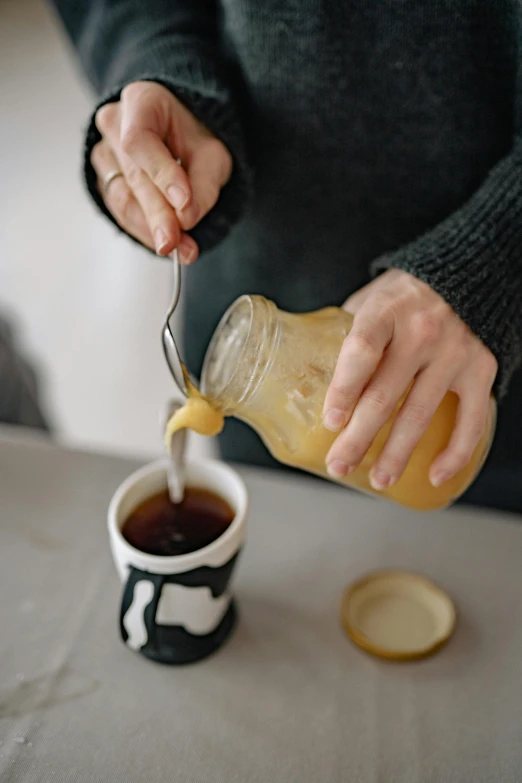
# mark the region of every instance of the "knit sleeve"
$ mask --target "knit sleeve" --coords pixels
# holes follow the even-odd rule
[[[518,139],[510,155],[500,161],[470,200],[435,228],[407,246],[378,259],[373,263],[373,272],[378,273],[392,266],[408,272],[427,283],[445,299],[472,330],[488,346],[499,362],[496,390],[500,396],[505,392],[512,374],[522,360],[522,139]]]
[[[253,172],[248,158],[239,111],[233,92],[236,76],[231,66],[219,50],[215,0],[99,0],[53,0],[82,62],[85,71],[100,97],[87,129],[84,154],[84,171],[88,189],[101,211],[115,223],[96,187],[96,176],[90,162],[91,149],[101,139],[93,120],[97,109],[106,103],[117,101],[123,88],[134,81],[155,81],[168,88],[229,150],[234,161],[231,179],[222,190],[217,204],[190,233],[197,242],[202,252],[212,247],[225,237],[250,202],[252,194]]]

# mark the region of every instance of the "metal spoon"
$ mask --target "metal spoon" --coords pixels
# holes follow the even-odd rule
[[[181,287],[181,275],[178,251],[176,248],[173,252],[173,290],[171,303],[167,312],[162,330],[162,343],[166,361],[178,390],[185,400],[188,393],[186,382],[184,367],[178,350],[170,323],[180,299]]]
[[[162,342],[165,358],[178,391],[183,401],[172,401],[168,403],[163,424],[163,432],[172,415],[180,408],[186,399],[188,392],[187,388],[185,370],[177,347],[171,325],[171,321],[180,299],[181,287],[181,273],[177,248],[173,253],[173,289],[171,302],[166,315],[162,331]],[[187,440],[187,431],[183,429],[174,433],[171,439],[167,467],[167,475],[169,495],[172,503],[179,503],[183,500],[185,484],[185,456]]]

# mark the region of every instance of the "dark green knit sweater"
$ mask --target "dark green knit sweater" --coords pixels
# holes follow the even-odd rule
[[[522,87],[520,80],[522,8],[515,0],[266,0],[61,0],[56,3],[102,104],[117,98],[124,84],[145,78],[163,83],[226,143],[234,156],[234,173],[217,206],[193,233],[205,255],[187,275],[188,300],[186,349],[190,366],[196,372],[212,329],[227,305],[241,292],[264,293],[284,308],[304,310],[341,302],[374,272],[393,265],[411,272],[435,288],[493,351],[500,363],[498,389],[504,391],[522,355]],[[105,212],[89,162],[89,152],[99,137],[92,121],[87,134],[85,173],[92,196]]]

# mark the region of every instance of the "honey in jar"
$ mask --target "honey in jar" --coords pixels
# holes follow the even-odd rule
[[[324,402],[342,344],[353,323],[353,316],[340,308],[331,307],[307,314],[291,314],[280,310],[270,301],[260,296],[242,296],[230,307],[217,327],[206,354],[202,374],[201,392],[214,414],[239,418],[255,429],[276,460],[332,480],[326,470],[326,456],[337,435],[323,427],[322,414]],[[370,483],[369,474],[386,441],[402,401],[377,435],[361,463],[353,472],[338,482],[359,490],[386,498],[415,509],[430,510],[447,506],[465,491],[480,471],[490,447],[495,427],[496,405],[491,398],[487,427],[467,466],[440,487],[434,487],[429,480],[429,470],[434,460],[447,446],[454,428],[459,400],[454,392],[447,392],[411,456],[405,471],[396,484],[381,491],[374,490]],[[182,415],[183,426],[197,427]],[[219,430],[213,415],[213,432]]]

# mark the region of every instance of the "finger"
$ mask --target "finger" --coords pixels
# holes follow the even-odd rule
[[[389,419],[419,368],[418,356],[414,351],[407,352],[397,339],[388,349],[380,365],[365,388],[356,404],[348,424],[332,446],[326,460],[329,472],[336,478],[345,476],[359,465],[380,430]]]
[[[110,171],[121,170],[120,164],[107,141],[101,140],[93,149],[91,155],[91,162],[97,175],[98,190],[102,196],[107,207],[121,228],[145,245],[153,250],[154,244],[144,214],[123,177],[114,178],[105,192],[103,184]]]
[[[394,319],[392,311],[381,302],[379,297],[372,297],[355,317],[353,327],[343,343],[331,383],[326,396],[323,412],[324,427],[332,431],[339,431],[346,425],[361,394],[380,362],[384,351],[392,338],[394,327]]]
[[[99,192],[103,197],[103,183],[105,179],[111,171],[119,170],[119,166],[110,146],[107,141],[103,139],[93,147],[91,152],[90,161],[97,176],[99,187]]]
[[[118,224],[121,228],[140,242],[151,249],[154,249],[154,242],[141,207],[137,202],[131,190],[123,177],[119,177],[111,183],[110,188],[105,198],[106,205]]]
[[[120,128],[120,115],[121,109],[120,102],[113,102],[111,103],[107,103],[98,109],[95,116],[95,124],[102,137],[107,136],[107,132],[114,127]]]
[[[184,232],[181,232],[181,236],[180,243],[178,247],[180,262],[184,265],[190,265],[198,258],[199,252],[198,246],[194,239]]]
[[[123,150],[121,126],[114,120],[105,125],[105,134],[128,184],[145,217],[149,231],[153,239],[153,247],[159,255],[168,255],[180,242],[180,227],[174,210],[144,170]],[[188,255],[184,260],[188,263],[196,259],[193,251],[186,245],[183,249],[183,253]],[[120,122],[123,123],[123,111]],[[179,165],[174,162],[175,166],[180,169]]]
[[[153,238],[156,252],[160,255],[167,255],[180,244],[180,227],[174,210],[145,172],[137,166],[123,151],[115,150],[126,180],[143,212],[150,232]]]
[[[474,451],[485,431],[488,416],[491,385],[475,375],[468,372],[466,376],[456,382],[452,388],[459,396],[459,405],[454,429],[448,446],[443,453],[439,455],[432,465],[430,472],[430,480],[433,486],[438,487],[450,479],[467,465],[471,459]]]
[[[403,473],[414,450],[428,426],[450,385],[454,375],[447,365],[440,364],[433,365],[419,373],[397,415],[384,447],[370,473],[370,481],[374,489],[381,490],[394,485]]]
[[[91,155],[91,162],[97,175],[98,190],[103,197],[107,207],[123,230],[151,249],[155,249],[154,242],[142,209],[136,200],[124,177],[119,177],[111,182],[108,191],[104,192],[104,183],[109,173],[116,170],[122,170],[120,161],[116,157],[107,140],[103,140],[94,146]],[[182,232],[178,248],[181,262],[185,264],[191,263],[198,257],[199,251],[197,244],[192,238]]]
[[[185,265],[190,265],[196,260],[199,254],[199,249],[196,241],[180,229],[178,220],[174,211],[158,189],[151,181],[145,172],[131,164],[123,153],[121,160],[125,177],[127,181],[131,180],[133,194],[142,211],[150,233],[154,241],[154,248],[159,255],[163,256],[171,254],[174,248],[178,248],[180,262]]]
[[[120,131],[121,147],[125,154],[129,156],[136,165],[144,171],[174,209],[179,211],[187,207],[192,197],[190,182],[184,169],[176,163],[176,158],[163,141],[159,133],[157,98],[155,94],[147,90],[141,90],[140,92],[124,90],[122,94],[122,111]]]
[[[183,229],[190,230],[214,207],[218,199],[222,188],[229,180],[232,169],[232,159],[229,152],[219,140],[210,136],[200,142],[188,160],[188,174],[191,184],[193,197],[191,203],[180,213],[180,223]]]

